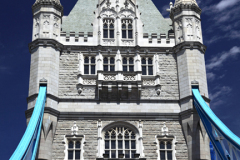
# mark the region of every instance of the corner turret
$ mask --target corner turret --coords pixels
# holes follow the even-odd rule
[[[33,35],[32,40],[34,40],[40,38],[47,38],[58,39],[60,35],[61,25],[61,21],[63,14],[63,8],[59,0],[36,0],[32,7],[33,17]]]
[[[58,42],[60,36],[62,16],[63,16],[63,8],[59,0],[36,0],[32,7],[33,17],[33,30],[32,41],[29,45],[29,50],[31,54],[30,80],[29,85],[28,109],[33,108],[36,101],[39,90],[39,85],[42,81],[46,82],[47,88],[47,95],[46,100],[45,109],[49,108],[57,110],[58,104],[58,97],[59,75],[59,62],[61,49],[61,43]],[[39,149],[37,154],[36,159],[52,159],[52,148],[53,139],[56,129],[57,122],[57,118],[56,114],[45,113],[44,112],[42,132],[40,139]]]
[[[202,95],[207,102],[209,102],[208,95],[208,91],[206,74],[205,59],[204,55],[205,55],[206,48],[203,44],[202,35],[201,21],[200,17],[201,13],[201,10],[195,0],[176,0],[174,6],[170,5],[170,18],[172,19],[175,35],[175,39],[176,45],[173,49],[177,57],[177,62],[179,85],[180,99],[181,111],[180,116],[181,114],[182,125],[188,148],[188,154],[189,160],[197,160],[195,159],[204,160],[210,160],[209,143],[209,139],[204,128],[202,123],[193,105],[192,92],[192,85],[197,85]]]

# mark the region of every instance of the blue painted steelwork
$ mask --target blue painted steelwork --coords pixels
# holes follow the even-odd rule
[[[216,156],[212,143],[210,141],[210,146],[209,144],[210,148],[211,160],[216,160]]]
[[[236,136],[233,132],[230,131],[227,127],[214,113],[206,103],[200,94],[198,89],[197,88],[193,88],[192,90],[193,94],[194,105],[202,121],[210,139],[215,149],[219,156],[222,160],[240,160],[239,154],[240,148],[240,138]],[[227,140],[227,147],[224,143],[223,140]],[[227,148],[229,149],[230,153],[231,154],[228,153]]]
[[[30,121],[24,134],[20,142],[15,151],[11,157],[10,160],[35,160],[36,154],[38,148],[39,140],[41,132],[42,121],[43,117],[45,104],[46,98],[46,92],[47,88],[45,86],[41,86],[39,90],[38,98],[37,99]]]

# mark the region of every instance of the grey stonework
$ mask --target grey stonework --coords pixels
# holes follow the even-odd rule
[[[156,89],[153,87],[143,87],[141,97],[141,99],[152,99],[171,100],[178,100],[179,98],[178,84],[177,65],[176,55],[174,54],[159,54],[158,64],[159,66],[159,73],[156,73],[160,76],[161,94],[159,95],[156,94]]]
[[[59,80],[59,98],[65,98],[72,97],[70,98],[91,99],[95,99],[97,96],[96,86],[84,86],[82,94],[79,94],[77,90],[78,78],[78,67],[79,63],[78,58],[78,52],[64,52],[60,55]],[[157,95],[155,87],[143,87],[141,94],[141,99],[149,99],[172,100],[179,100],[178,84],[177,69],[176,54],[159,54],[158,64],[159,62],[159,71],[158,75],[160,76],[161,94]]]
[[[143,124],[143,144],[145,156],[147,159],[148,160],[157,160],[158,155],[157,154],[157,146],[155,136],[158,135],[162,135],[162,131],[161,128],[163,127],[163,123],[166,121],[144,121]],[[166,127],[167,125],[169,131],[168,134],[171,135],[176,136],[176,142],[177,140],[176,149],[176,159],[179,160],[184,160],[188,159],[188,155],[186,142],[183,135],[181,126],[179,122],[177,121],[167,121],[166,123]]]
[[[64,52],[60,55],[59,74],[59,97],[76,96],[78,95],[77,88],[76,86],[78,82],[78,77],[77,79],[78,71],[78,64],[77,53],[72,53]]]
[[[161,89],[161,94],[164,99],[178,100],[179,99],[178,84],[177,65],[176,55],[174,54],[159,54],[159,70]]]
[[[147,160],[158,160],[158,152],[156,140],[156,135],[162,135],[162,129],[164,122],[166,122],[166,126],[167,126],[169,130],[168,134],[176,137],[176,156],[177,160],[184,160],[188,159],[187,148],[186,142],[183,135],[180,123],[177,121],[149,121],[145,120],[147,121],[142,121],[143,125],[142,131],[143,133],[143,152]],[[97,120],[79,120],[75,122],[78,127],[78,135],[84,135],[85,141],[83,148],[84,151],[83,155],[85,160],[96,160],[97,150],[97,136],[98,132],[97,127]],[[64,153],[65,148],[64,143],[64,135],[71,135],[71,128],[74,124],[74,120],[71,121],[67,120],[59,120],[55,135],[53,142],[53,147],[52,160],[60,160],[64,159],[65,154]],[[115,121],[102,121],[102,128],[110,124]],[[125,121],[137,127],[139,121]]]
[[[69,16],[63,17],[63,8],[59,0],[53,0],[39,4],[43,0],[37,0],[33,7],[33,42],[28,45],[31,55],[31,62],[27,118],[28,120],[35,104],[42,78],[46,80],[47,90],[47,98],[45,112],[43,120],[43,128],[37,158],[41,159],[63,160],[65,147],[64,136],[72,133],[71,128],[75,121],[79,129],[77,134],[85,136],[83,160],[94,160],[101,156],[98,147],[98,138],[99,124],[98,119],[102,119],[102,128],[115,121],[124,120],[118,124],[124,125],[126,121],[140,130],[142,124],[143,141],[139,140],[143,145],[143,151],[141,155],[148,160],[158,160],[158,154],[156,136],[161,136],[164,121],[169,130],[168,134],[176,137],[176,160],[210,160],[209,141],[206,132],[193,105],[192,100],[191,81],[198,81],[201,95],[208,101],[208,93],[204,55],[206,48],[203,43],[200,15],[201,11],[195,0],[176,0],[175,5],[170,4],[170,19],[164,19],[151,0],[134,0],[128,1],[122,0],[118,1],[114,0],[105,1],[89,0],[79,0]],[[84,74],[84,56],[95,58],[96,75]],[[104,23],[108,23],[110,17],[114,27],[114,38],[104,36]],[[131,23],[132,37],[123,38],[122,27],[124,23]],[[104,58],[115,58],[114,63],[104,62]],[[123,64],[123,58],[127,58],[128,64]],[[116,71],[109,71],[113,64]],[[104,67],[105,63],[109,63],[108,70]],[[143,56],[146,60],[146,64],[142,64]],[[132,58],[133,64],[129,64]],[[130,65],[134,68],[132,72]],[[128,65],[127,69],[122,69]],[[148,70],[149,65],[152,69]]]

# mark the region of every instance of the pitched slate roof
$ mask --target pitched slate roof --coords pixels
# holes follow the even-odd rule
[[[152,1],[153,0],[137,0],[137,2],[138,8],[141,13],[140,19],[141,19],[144,25],[143,29],[143,33],[147,33],[150,34],[155,33],[160,34],[165,34],[167,35],[169,30],[170,30],[173,28],[169,25],[172,25],[172,22],[170,18],[165,19],[161,14]]]
[[[84,32],[85,34],[88,32],[93,32],[93,26],[90,24],[93,23],[94,19],[95,16],[93,12],[94,12],[98,3],[98,0],[78,0],[78,1],[68,16],[63,17],[62,30],[63,31],[68,33],[71,32]],[[171,25],[172,23],[170,19],[164,19],[164,18],[153,3],[152,0],[136,0],[137,2],[138,8],[141,13],[140,19],[141,19],[144,25],[143,30],[144,33],[148,33],[149,34],[153,33],[162,34],[168,34],[168,31],[172,29]]]
[[[78,1],[68,16],[64,17],[63,18],[62,27],[62,31],[69,32],[82,32],[86,33],[89,32],[93,32],[93,26],[90,24],[93,23],[94,17],[95,17],[93,12],[95,11],[98,0],[78,0]]]

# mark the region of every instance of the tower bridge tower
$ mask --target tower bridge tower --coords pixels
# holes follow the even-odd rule
[[[198,85],[201,94],[207,102],[209,102],[208,95],[207,80],[206,75],[205,60],[204,56],[206,48],[203,44],[203,39],[202,34],[200,14],[201,14],[201,10],[197,4],[195,0],[178,0],[171,9],[170,16],[173,22],[174,27],[175,37],[176,46],[172,47],[177,57],[177,58],[179,89],[181,112],[182,127],[184,132],[186,141],[188,146],[188,153],[189,159],[209,159],[209,141],[204,127],[193,105],[192,94],[192,85]]]
[[[68,16],[63,16],[63,7],[59,0],[37,0],[32,7],[33,13],[33,40],[29,45],[31,56],[31,62],[27,118],[29,122],[39,90],[39,84],[43,83],[47,85],[47,98],[45,108],[41,135],[37,159],[42,160],[60,159],[69,160],[91,160],[126,159],[149,160],[210,160],[209,139],[193,105],[191,89],[192,85],[198,85],[201,93],[207,102],[209,102],[204,57],[206,48],[203,44],[200,15],[201,11],[195,0],[177,0],[170,10],[170,18],[164,18],[155,6],[151,0],[78,0],[76,4]]]

